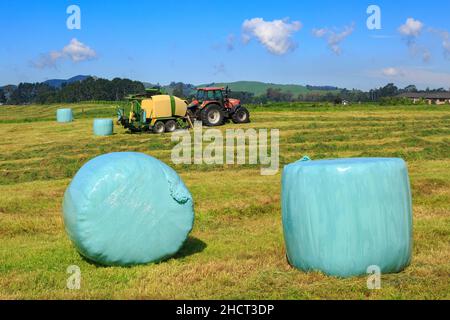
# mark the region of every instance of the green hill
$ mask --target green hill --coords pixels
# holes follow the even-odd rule
[[[295,98],[300,94],[314,94],[323,95],[329,93],[337,93],[341,90],[334,87],[328,86],[308,86],[292,84],[281,84],[267,83],[255,81],[236,81],[238,82],[220,83],[212,83],[195,85],[183,83],[183,90],[186,95],[195,94],[195,88],[202,87],[229,87],[231,91],[238,92],[248,92],[254,94],[254,96],[260,96],[265,95],[268,88],[279,89],[284,93],[291,92]],[[175,87],[176,83],[172,83],[161,87],[171,95]],[[149,83],[144,83],[145,87],[152,87],[153,85]]]
[[[288,84],[280,84],[266,83],[254,81],[237,81],[239,82],[223,83],[215,83],[199,85],[200,86],[228,86],[233,91],[243,91],[252,93],[256,96],[264,95],[269,88],[276,89],[281,89],[282,92],[291,92],[295,96],[300,94],[315,93],[320,93],[324,94],[330,92],[334,92],[337,90],[311,90],[306,87],[302,85]]]

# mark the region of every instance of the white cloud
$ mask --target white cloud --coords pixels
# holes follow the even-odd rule
[[[73,38],[68,45],[65,46],[62,50],[58,51],[52,51],[46,54],[41,55],[37,60],[32,62],[32,65],[37,68],[46,68],[51,67],[56,68],[58,61],[66,59],[70,60],[75,63],[81,62],[82,61],[91,60],[97,57],[96,52],[88,46],[79,41],[75,38]]]
[[[408,18],[405,23],[405,24],[401,25],[398,30],[403,36],[407,37],[411,37],[415,38],[419,36],[423,30],[424,24],[420,21],[413,18]]]
[[[354,24],[344,27],[343,31],[339,32],[334,29],[325,28],[315,29],[312,30],[312,34],[316,37],[321,38],[326,38],[329,47],[335,54],[340,55],[342,51],[340,46],[341,42],[353,33],[355,28]]]
[[[62,56],[65,56],[69,58],[74,62],[78,62],[92,59],[96,57],[96,52],[92,49],[86,45],[74,38],[71,41],[68,45],[63,48],[62,52]]]
[[[51,52],[47,54],[42,54],[36,59],[37,60],[31,61],[31,65],[36,68],[40,69],[49,68],[56,68],[56,61],[59,57],[59,54],[56,52]]]
[[[422,33],[424,29],[425,24],[422,22],[413,18],[408,18],[405,23],[398,28],[398,31],[405,39],[412,55],[415,56],[420,56],[424,62],[428,62],[431,58],[431,53],[429,49],[425,47],[418,44],[417,39]]]
[[[443,30],[438,30],[431,28],[430,27],[429,31],[437,35],[441,38],[442,42],[442,46],[444,51],[444,54],[446,58],[450,58],[450,32]]]
[[[249,42],[254,37],[272,53],[278,55],[282,55],[296,48],[296,44],[292,39],[292,35],[301,29],[302,25],[300,21],[294,21],[290,24],[288,19],[268,21],[265,21],[261,18],[254,18],[249,20],[245,20],[242,26],[243,32],[242,38],[245,44]]]
[[[313,29],[313,31],[312,31],[314,36],[319,37],[324,37],[326,35],[327,31],[326,27],[321,29]]]
[[[409,84],[413,83],[419,86],[426,87],[446,88],[450,88],[450,74],[442,72],[436,71],[427,68],[423,68],[415,67],[417,68],[405,67],[393,67],[389,68],[383,69],[374,73],[373,76],[387,78],[391,79],[396,77],[398,81],[405,84]]]
[[[403,75],[403,72],[397,68],[391,67],[390,67],[382,70],[382,74],[385,76],[391,77],[395,77],[398,76]]]
[[[432,56],[430,50],[424,46],[422,45],[420,45],[415,42],[408,42],[408,46],[410,51],[413,56],[418,56],[422,58],[423,62],[429,62]]]

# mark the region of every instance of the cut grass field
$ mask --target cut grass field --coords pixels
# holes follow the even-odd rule
[[[368,291],[365,277],[338,279],[317,272],[306,273],[293,269],[286,263],[281,224],[280,199],[280,173],[273,176],[260,176],[260,166],[241,166],[171,165],[170,155],[173,145],[170,135],[130,135],[117,126],[112,137],[94,137],[92,133],[92,117],[114,116],[114,106],[106,104],[64,105],[73,108],[77,121],[67,124],[55,123],[54,117],[57,106],[0,106],[0,299],[225,299],[450,299],[450,106],[381,107],[377,106],[317,107],[290,105],[275,105],[263,107],[251,107],[252,123],[238,126],[230,124],[220,128],[280,128],[280,166],[308,155],[313,159],[370,156],[401,157],[407,161],[412,185],[414,217],[414,246],[412,264],[401,273],[382,276],[382,289]],[[163,160],[179,172],[195,199],[196,222],[190,237],[177,256],[161,263],[127,268],[97,266],[84,260],[76,251],[65,234],[61,214],[62,196],[71,178],[85,162],[100,154],[116,151],[139,151]],[[66,286],[69,265],[79,265],[82,275],[81,290],[68,290]]]

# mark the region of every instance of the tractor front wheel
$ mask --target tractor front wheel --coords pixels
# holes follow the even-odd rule
[[[232,119],[233,123],[237,124],[240,123],[248,123],[250,122],[250,118],[249,111],[244,107],[239,107],[232,115]]]
[[[221,106],[214,104],[213,104],[206,106],[201,112],[201,118],[203,125],[208,126],[219,126],[223,124],[224,120],[224,112]]]
[[[177,126],[177,125],[176,121],[172,120],[168,120],[165,124],[165,131],[168,132],[174,132],[176,130]]]
[[[162,121],[158,121],[154,124],[153,129],[153,133],[160,134],[164,132],[165,130],[165,126],[163,122]]]

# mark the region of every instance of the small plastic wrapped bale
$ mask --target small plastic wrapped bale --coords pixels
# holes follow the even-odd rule
[[[94,135],[99,136],[109,136],[113,134],[113,130],[114,126],[113,121],[112,119],[94,119],[93,125],[93,129]]]
[[[58,109],[56,114],[57,122],[62,123],[72,122],[73,120],[73,114],[72,109],[67,109]]]
[[[373,270],[378,270],[382,273],[398,273],[410,264],[412,249],[412,205],[409,179],[406,164],[402,159],[392,158],[362,158],[312,161],[306,158],[288,165],[284,168],[282,178],[282,218],[287,257],[290,264],[303,271],[321,271],[329,275],[343,277],[366,275]]]
[[[66,232],[77,249],[84,257],[101,265],[118,266],[127,266],[161,261],[174,255],[181,248],[193,226],[194,219],[193,200],[189,191],[176,172],[164,163],[150,156],[140,153],[125,152],[107,154],[95,158],[86,163],[76,174],[65,192],[63,203],[63,215]]]

